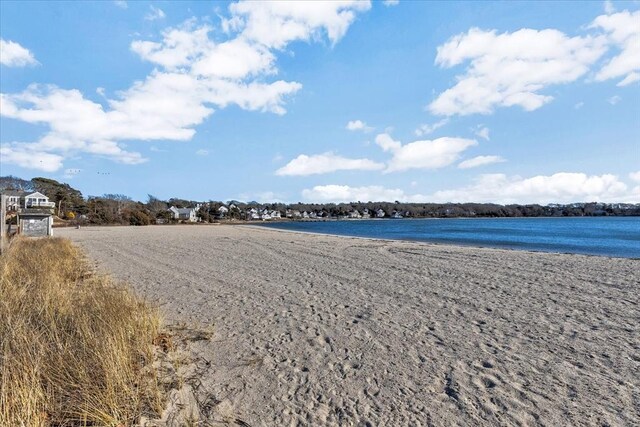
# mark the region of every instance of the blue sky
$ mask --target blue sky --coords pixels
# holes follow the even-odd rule
[[[396,200],[420,202],[472,201],[508,203],[598,201],[640,202],[640,2],[285,2],[4,2],[0,3],[0,93],[0,173],[23,177],[44,176],[68,182],[86,195],[121,193],[143,201],[149,193],[161,198],[178,197],[200,200],[317,201]]]

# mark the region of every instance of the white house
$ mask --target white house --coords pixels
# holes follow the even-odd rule
[[[376,212],[376,216],[377,218],[381,218],[385,217],[386,214],[384,210],[380,208]]]
[[[49,202],[49,198],[43,194],[39,192],[35,192],[25,196],[24,201],[24,208],[55,208],[55,202]]]
[[[252,207],[253,208],[248,209],[246,213],[247,219],[253,220],[257,220],[261,219],[261,218],[260,214],[257,209]]]
[[[401,213],[397,211],[394,211],[392,215],[392,218],[397,219],[402,219],[403,217]]]
[[[18,211],[21,206],[21,199],[26,193],[22,191],[7,191],[3,194],[7,196],[7,210],[12,211]]]
[[[175,206],[171,206],[168,210],[172,214],[172,218],[176,220],[181,220],[189,222],[197,222],[197,218],[196,214],[197,210],[194,208],[176,208]]]
[[[362,216],[358,210],[354,210],[350,212],[349,213],[349,217],[353,219],[360,219]]]
[[[228,214],[229,210],[228,208],[223,205],[218,208],[218,214],[220,218],[223,218]]]

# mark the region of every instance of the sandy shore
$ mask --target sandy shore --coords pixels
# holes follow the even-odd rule
[[[197,352],[212,363],[211,373],[202,379],[203,389],[209,390],[211,414],[225,413],[251,426],[318,425],[442,426],[459,425],[594,425],[628,426],[640,423],[640,260],[471,248],[302,234],[236,226],[157,226],[55,230],[55,234],[77,241],[102,268],[131,283],[140,294],[160,305],[168,321],[216,325],[214,339],[193,343]]]

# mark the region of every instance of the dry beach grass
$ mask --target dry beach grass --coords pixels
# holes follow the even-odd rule
[[[254,426],[310,425],[451,426],[535,425],[560,426],[588,425],[635,426],[640,418],[640,260],[526,252],[301,234],[236,226],[160,226],[74,229],[58,231],[79,243],[101,267],[133,285],[138,293],[160,306],[169,321],[190,324],[215,324],[213,339],[194,342],[191,349],[213,365],[199,380],[198,389],[208,395],[208,412],[197,415],[211,423],[229,421]]]
[[[15,239],[0,259],[0,421],[1,427],[78,426],[92,425],[121,426],[132,425],[144,411],[155,413],[161,410],[162,399],[152,370],[143,370],[152,360],[152,341],[157,335],[159,321],[157,312],[107,277],[92,274],[81,252],[66,239]]]

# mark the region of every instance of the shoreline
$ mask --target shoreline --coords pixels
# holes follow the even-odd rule
[[[247,227],[265,228],[276,231],[328,236],[344,238],[349,238],[362,239],[376,241],[403,242],[409,242],[419,244],[439,246],[466,247],[480,249],[489,249],[509,251],[518,251],[539,254],[539,253],[565,255],[574,255],[592,257],[598,257],[620,259],[640,260],[640,257],[632,257],[587,253],[544,250],[542,249],[538,250],[529,248],[513,246],[489,245],[483,245],[459,241],[406,239],[399,239],[375,237],[356,236],[352,235],[326,233],[313,231],[295,230],[286,229],[275,226],[271,226],[267,223],[259,224],[254,224],[248,223],[246,224],[224,224],[227,225]],[[443,219],[441,218],[432,218],[434,219]],[[361,220],[352,220],[355,221],[363,221]]]
[[[639,415],[640,380],[637,376],[640,306],[640,262],[629,259],[542,253],[300,233],[244,225],[240,227],[138,227],[69,229],[59,233],[79,244],[101,268],[130,283],[141,296],[159,306],[169,322],[215,326],[213,340],[194,343],[193,353],[214,367],[200,382],[215,405],[213,413],[230,415],[252,425],[416,425],[420,424],[485,426],[510,424],[583,425],[593,424],[630,425]]]

